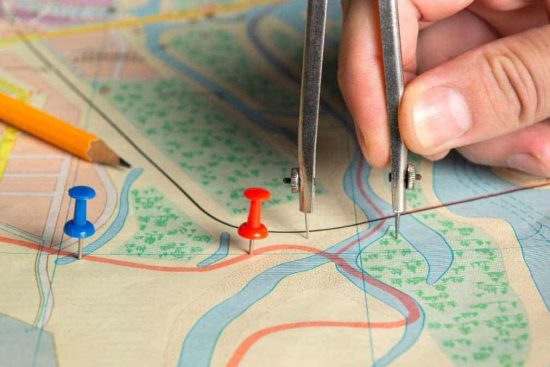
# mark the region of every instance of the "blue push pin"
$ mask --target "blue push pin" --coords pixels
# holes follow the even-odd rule
[[[95,228],[93,224],[86,219],[87,200],[94,198],[96,194],[92,188],[87,186],[74,186],[68,192],[70,197],[75,199],[75,205],[74,218],[65,224],[64,229],[65,234],[71,237],[78,238],[78,259],[82,259],[82,239],[91,236],[95,233]]]

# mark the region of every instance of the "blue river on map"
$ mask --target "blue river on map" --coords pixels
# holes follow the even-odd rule
[[[129,211],[129,194],[131,186],[139,177],[143,172],[143,168],[134,168],[128,173],[122,186],[119,198],[119,208],[115,218],[107,230],[100,235],[95,241],[84,247],[83,252],[84,257],[98,250],[110,241],[120,232],[124,225]],[[71,255],[60,258],[56,260],[56,264],[65,265],[78,261],[78,259]]]
[[[242,289],[234,295],[211,309],[200,318],[187,335],[181,349],[179,366],[209,366],[216,342],[224,329],[236,318],[243,314],[247,309],[266,296],[284,279],[289,276],[314,269],[329,262],[326,257],[317,254],[301,259],[292,261],[275,266],[257,275]],[[423,225],[412,217],[403,217],[402,229],[403,235],[412,237],[413,233],[426,233],[424,240],[432,235],[426,242],[415,241],[418,247],[422,249],[421,243],[431,243],[430,247],[423,248],[425,258],[431,258],[435,252],[440,256],[447,257],[447,264],[443,267],[437,267],[446,262],[439,259],[431,263],[431,276],[438,278],[442,276],[452,261],[452,254],[449,250],[448,245],[438,234]],[[386,365],[414,344],[419,336],[423,326],[424,318],[422,313],[420,318],[406,326],[400,341],[384,356],[379,359],[376,364],[382,366]],[[345,175],[344,184],[346,192],[364,212],[372,217],[377,215],[365,198],[356,196],[354,184],[355,173],[357,169],[361,169],[364,177],[368,176],[369,168],[357,155]],[[338,268],[341,274],[362,291],[373,296],[399,312],[404,317],[408,317],[408,312],[402,302],[393,295],[379,289],[352,276]],[[386,233],[387,226],[379,229],[366,240],[341,255],[348,265],[361,272],[357,264],[357,258],[362,251]],[[366,233],[368,229],[327,249],[326,253],[333,254]],[[377,197],[368,186],[364,186],[369,198],[375,201],[380,208],[388,209],[388,205]],[[442,252],[429,250],[438,247],[446,249]]]
[[[53,367],[57,365],[56,355],[53,336],[51,332],[36,327],[0,313],[0,365],[7,367],[28,366]]]
[[[467,217],[494,217],[501,218],[508,222],[512,228],[521,247],[522,253],[533,280],[548,310],[550,311],[550,268],[549,264],[550,254],[550,190],[525,190],[501,196],[483,199],[483,206],[476,202],[471,202],[458,205],[448,206],[449,210],[459,215]],[[489,169],[470,163],[455,153],[444,161],[436,163],[434,167],[433,190],[441,202],[452,202],[460,200],[466,197],[473,197],[511,190],[519,188],[517,186],[500,179]]]
[[[286,277],[314,269],[330,261],[321,255],[313,255],[308,257],[274,266],[257,275],[240,291],[206,312],[194,325],[182,343],[178,366],[209,366],[218,338],[226,327],[250,307],[270,293]],[[476,205],[476,216],[500,217],[514,224],[514,229],[522,246],[525,258],[536,284],[547,305],[550,298],[550,267],[543,267],[543,259],[550,259],[548,210],[540,200],[540,195],[529,190],[505,197],[491,198],[491,205],[484,206],[481,211]],[[434,166],[434,190],[441,202],[456,200],[473,195],[492,192],[513,187],[493,175],[489,170],[466,164],[461,158],[453,157]],[[290,139],[295,139],[290,132],[264,120],[262,113],[246,105],[214,81],[207,78],[158,47],[158,37],[173,26],[156,24],[144,27],[149,49],[157,58],[218,96],[221,101],[236,109],[249,119],[265,129],[282,135]],[[402,217],[402,235],[425,259],[429,269],[425,279],[429,285],[437,282],[449,269],[453,260],[453,253],[443,237],[411,216]],[[346,194],[363,212],[368,219],[379,216],[367,201],[356,193],[355,176],[358,169],[365,183],[371,169],[359,157],[358,150],[345,175],[343,184]],[[415,343],[423,329],[424,315],[420,305],[421,317],[406,326],[400,339],[388,352],[376,361],[376,366],[386,366]],[[396,297],[346,273],[337,266],[338,271],[362,291],[378,299],[407,317],[408,310]],[[363,250],[386,233],[390,224],[387,224],[340,256],[353,268],[360,271],[357,264],[357,258]],[[303,29],[303,20],[295,16],[303,6],[292,3],[275,8],[277,16],[298,31]],[[363,186],[368,197],[383,213],[391,213],[390,207],[374,193],[368,185]],[[329,248],[326,253],[335,253],[367,232],[368,229]],[[468,203],[449,208],[458,214],[472,217],[472,207]],[[217,254],[200,265],[211,264],[221,259],[226,250],[221,240]],[[293,77],[267,55],[263,47],[264,55],[285,77]],[[459,166],[468,168],[468,172],[458,174]],[[323,106],[323,110],[337,116],[328,106]],[[258,13],[258,9],[248,13],[249,19]],[[454,190],[442,190],[452,186]],[[454,175],[448,171],[455,170]]]
[[[208,366],[218,339],[225,327],[254,304],[269,294],[279,282],[289,276],[302,272],[309,271],[330,261],[321,255],[313,255],[305,258],[279,265],[267,270],[253,278],[241,291],[213,308],[200,318],[187,335],[181,349],[179,366]],[[295,139],[290,132],[266,121],[259,112],[244,104],[214,81],[207,78],[158,47],[158,37],[172,26],[156,24],[144,27],[149,49],[156,57],[205,88],[214,91],[222,101],[242,112],[247,118],[270,131],[280,134],[291,139]],[[429,269],[426,282],[433,283],[444,275],[452,263],[453,255],[447,242],[437,233],[412,217],[404,217],[402,223],[402,234],[407,238],[415,238],[412,244],[427,261]],[[368,177],[370,169],[359,156],[358,149],[344,179],[344,188],[346,193],[364,213],[369,219],[379,216],[364,198],[357,195],[354,180],[356,171],[361,170],[362,177]],[[424,318],[422,313],[420,318],[406,326],[400,340],[383,356],[375,363],[379,366],[387,365],[415,343],[423,328]],[[341,274],[361,290],[380,300],[407,317],[408,312],[404,305],[396,297],[344,272],[337,267]],[[351,267],[361,272],[356,261],[360,253],[368,246],[383,235],[388,229],[387,225],[372,234],[367,243],[360,243],[352,250],[340,256]],[[367,195],[378,207],[382,212],[390,213],[391,209],[387,203],[378,198],[368,185],[364,185]],[[327,253],[335,253],[365,233],[368,229],[329,248]],[[412,235],[422,233],[422,237]],[[328,111],[330,106],[324,106]]]

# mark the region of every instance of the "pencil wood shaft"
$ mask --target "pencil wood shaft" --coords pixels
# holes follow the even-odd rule
[[[25,103],[0,93],[0,120],[63,150],[76,156],[88,161],[112,165],[115,166],[122,164],[120,158],[103,142],[95,135],[68,123],[56,117],[41,111]]]

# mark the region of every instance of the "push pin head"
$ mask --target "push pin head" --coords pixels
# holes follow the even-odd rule
[[[244,191],[244,196],[251,201],[247,222],[240,225],[237,233],[242,237],[250,240],[249,254],[252,254],[253,248],[253,241],[257,239],[262,239],[267,237],[269,232],[265,225],[261,223],[261,203],[270,199],[270,192],[261,188],[250,188]]]
[[[87,200],[91,199],[95,197],[95,192],[92,188],[85,186],[75,186],[69,190],[69,196],[75,200],[74,218],[66,223],[64,227],[64,231],[68,236],[80,239],[92,236],[95,232],[95,228],[93,224],[87,220]],[[82,258],[82,243],[79,239],[79,250],[78,259]]]

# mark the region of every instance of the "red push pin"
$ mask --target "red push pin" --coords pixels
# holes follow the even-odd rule
[[[270,199],[270,192],[262,188],[249,188],[244,191],[244,196],[251,201],[247,222],[243,223],[238,229],[238,233],[241,237],[249,239],[249,256],[253,253],[254,240],[266,238],[268,235],[268,230],[265,225],[261,223],[261,203]]]

